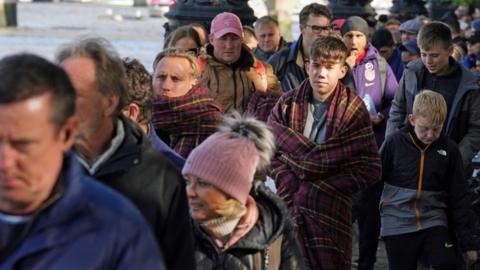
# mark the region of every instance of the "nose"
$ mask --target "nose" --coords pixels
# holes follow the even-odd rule
[[[0,171],[4,171],[9,168],[13,166],[14,162],[14,155],[11,147],[9,144],[2,142],[0,142]]]
[[[193,198],[197,196],[197,194],[195,189],[195,185],[192,183],[186,185],[186,189],[187,197],[189,198]]]
[[[171,90],[173,86],[173,82],[168,76],[167,78],[162,81],[164,82],[161,82],[161,87],[160,87],[163,91],[167,90]]]
[[[328,69],[325,67],[321,66],[320,68],[319,66],[319,71],[318,73],[319,77],[324,78],[326,77]]]

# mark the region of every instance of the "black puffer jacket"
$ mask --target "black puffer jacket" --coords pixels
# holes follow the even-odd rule
[[[93,177],[123,194],[136,205],[151,226],[159,243],[165,258],[167,269],[174,270],[194,269],[193,258],[193,238],[190,225],[184,180],[169,160],[158,151],[152,147],[146,135],[131,121],[122,116],[120,116],[125,128],[125,139],[117,151],[104,163],[100,167]]]
[[[254,265],[255,255],[259,252],[265,251],[276,239],[282,235],[281,250],[280,269],[286,269],[290,270],[301,269],[306,269],[300,249],[295,239],[291,220],[283,201],[266,187],[262,183],[258,182],[254,187],[251,195],[255,200],[260,213],[259,219],[254,227],[240,240],[228,249],[218,253],[213,242],[206,232],[195,221],[193,222],[195,241],[195,256],[197,265],[197,269],[255,270]],[[271,261],[276,260],[270,256],[276,256],[272,251],[269,255]]]

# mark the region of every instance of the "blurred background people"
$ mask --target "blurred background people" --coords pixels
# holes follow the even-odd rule
[[[258,42],[258,46],[253,49],[254,55],[259,59],[263,61],[267,61],[270,56],[282,49],[289,46],[289,43],[284,40],[280,33],[279,25],[277,20],[270,16],[263,16],[255,21],[254,26],[255,34],[257,38]]]

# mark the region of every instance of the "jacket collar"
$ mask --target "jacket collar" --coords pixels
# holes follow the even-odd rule
[[[238,61],[232,64],[228,65],[220,62],[216,59],[215,58],[213,54],[213,49],[214,51],[213,45],[209,44],[208,44],[206,48],[207,54],[212,60],[211,64],[219,66],[228,66],[233,69],[247,69],[253,67],[254,67],[255,59],[253,54],[249,48],[247,48],[245,44],[242,44],[241,53],[240,57]]]
[[[94,175],[94,177],[99,178],[103,175],[115,172],[122,171],[128,171],[130,167],[131,167],[141,162],[140,158],[141,158],[142,145],[148,141],[148,139],[144,133],[140,129],[136,124],[122,115],[119,118],[122,122],[124,126],[125,137],[122,143],[109,159],[104,162],[104,163],[97,171]]]
[[[64,158],[64,161],[61,172],[51,196],[32,216],[31,224],[27,224],[25,229],[28,237],[22,241],[18,248],[8,257],[8,261],[16,261],[27,254],[31,254],[36,252],[67,241],[77,235],[67,234],[63,234],[61,230],[49,230],[52,228],[59,226],[69,220],[71,220],[78,215],[79,210],[86,208],[88,203],[83,196],[84,192],[84,183],[81,179],[85,177],[84,170],[75,158],[73,153],[67,153]],[[89,230],[93,224],[92,222],[89,226],[78,227],[80,231]]]
[[[284,202],[269,190],[263,183],[256,181],[251,194],[255,200],[260,212],[260,216],[257,222],[253,228],[236,243],[226,250],[240,249],[257,250],[263,250],[271,244],[283,233],[284,227],[287,221],[287,210],[282,208]],[[193,227],[196,235],[199,237],[201,242],[205,242],[214,247],[215,245],[213,241],[210,237],[201,227],[197,222],[193,222]]]

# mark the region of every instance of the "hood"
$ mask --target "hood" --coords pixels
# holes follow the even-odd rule
[[[362,62],[365,61],[375,59],[379,56],[379,53],[377,49],[369,42],[367,46],[367,51],[365,57],[362,61]]]

